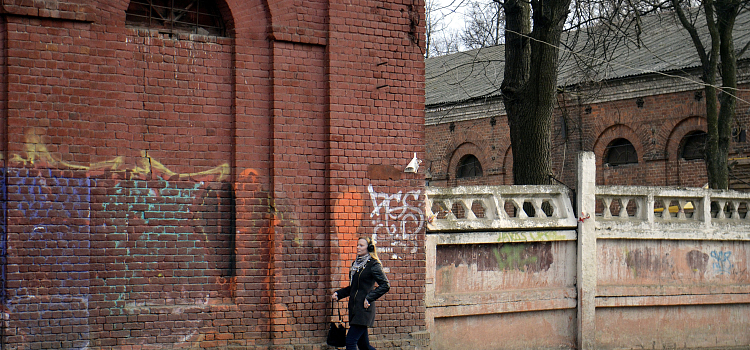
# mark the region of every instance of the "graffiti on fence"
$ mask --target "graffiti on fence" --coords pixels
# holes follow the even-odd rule
[[[665,273],[668,271],[673,271],[675,265],[673,257],[660,251],[647,246],[646,248],[633,249],[625,251],[625,263],[635,278],[651,276],[658,273]]]
[[[702,274],[706,269],[708,262],[709,258],[708,254],[706,254],[698,250],[692,250],[686,254],[686,258],[689,268],[694,272],[699,272]]]
[[[436,251],[436,265],[438,269],[449,267],[457,268],[462,265],[467,266],[476,266],[476,271],[510,271],[533,272],[548,271],[554,261],[551,242],[536,242],[532,243],[486,244],[440,245]]]
[[[565,234],[557,231],[530,231],[528,232],[502,232],[498,234],[497,242],[526,242],[549,241],[553,241],[564,240],[568,237]]]
[[[731,274],[734,266],[731,262],[730,259],[732,252],[730,251],[712,251],[710,254],[716,261],[713,262],[713,266],[715,271],[719,274]]]

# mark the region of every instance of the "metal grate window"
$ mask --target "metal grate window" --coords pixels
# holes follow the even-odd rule
[[[685,136],[682,141],[683,144],[682,149],[681,157],[686,160],[690,160],[705,159],[705,149],[707,133],[700,131],[696,132],[693,132]]]
[[[626,139],[621,138],[613,141],[607,146],[605,160],[606,158],[606,164],[610,166],[615,166],[629,164],[634,164],[638,163],[638,157],[635,149],[631,142]]]
[[[469,154],[461,158],[457,167],[457,172],[456,177],[459,178],[479,177],[483,176],[481,164],[477,158],[473,155]]]
[[[189,0],[131,0],[126,13],[126,23],[133,26],[150,28],[169,33],[186,33],[219,36],[227,36],[226,24],[215,1]]]

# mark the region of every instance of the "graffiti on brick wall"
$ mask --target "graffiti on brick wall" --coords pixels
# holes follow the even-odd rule
[[[716,259],[713,263],[713,267],[717,274],[731,274],[734,266],[730,260],[732,252],[730,251],[712,251],[710,254],[713,259]]]
[[[46,202],[49,196],[41,192],[48,187],[70,186],[64,181],[86,181],[86,183],[70,184],[75,188],[80,187],[88,189],[91,185],[89,177],[108,171],[125,173],[134,183],[123,181],[116,182],[114,191],[108,192],[104,210],[121,211],[125,207],[130,219],[139,219],[159,233],[173,232],[172,227],[179,225],[176,220],[190,218],[199,219],[219,225],[216,219],[222,215],[216,211],[231,211],[233,191],[228,183],[215,184],[228,179],[231,170],[228,162],[201,172],[181,173],[174,172],[143,149],[133,166],[126,167],[122,155],[109,160],[85,164],[80,164],[64,161],[52,152],[44,141],[45,130],[41,128],[30,128],[25,131],[23,155],[15,154],[11,155],[11,163],[23,167],[69,169],[85,171],[87,178],[63,180],[59,183],[48,183],[48,177],[31,178],[32,183],[20,183],[19,188],[31,187],[36,189],[37,195],[33,201],[20,201],[18,209],[23,211],[27,217],[42,219],[50,215],[48,211],[57,208],[35,208],[36,202]],[[200,219],[191,214],[191,210],[204,214]],[[75,191],[64,195],[68,199],[79,194]],[[208,240],[207,231],[201,228],[204,237],[204,241]],[[163,216],[162,212],[170,212],[171,217]],[[84,202],[89,203],[90,198],[86,198]],[[143,180],[151,177],[156,180]],[[50,202],[59,203],[64,201]]]
[[[386,234],[391,241],[391,246],[411,246],[416,241],[416,235],[423,229],[425,217],[424,212],[422,208],[423,204],[420,198],[422,194],[420,190],[415,190],[409,191],[404,194],[402,190],[392,194],[377,192],[374,190],[372,185],[368,185],[368,190],[373,207],[370,216],[373,226],[373,240],[377,241],[378,234]],[[384,252],[388,252],[388,249],[383,249]]]
[[[103,213],[113,213],[112,218],[123,212],[128,216],[120,220],[105,221],[104,225],[109,225],[116,233],[128,233],[128,241],[122,243],[127,256],[152,255],[168,255],[197,256],[189,261],[212,263],[211,266],[220,269],[223,277],[231,277],[234,273],[234,236],[231,220],[233,200],[231,189],[228,184],[208,184],[203,182],[173,181],[160,178],[153,180],[122,180],[116,183],[111,190],[107,191],[102,208]],[[168,245],[158,243],[164,240],[177,243]],[[163,272],[158,278],[173,274],[170,272]],[[158,266],[158,262],[150,262],[154,267]],[[179,249],[175,251],[175,245],[179,245]],[[157,271],[149,268],[145,270]]]
[[[85,170],[110,169],[115,170],[119,169],[123,162],[123,157],[116,157],[110,160],[82,165],[64,161],[49,151],[47,145],[43,142],[44,129],[38,128],[28,128],[24,134],[24,149],[25,157],[18,154],[12,154],[9,161],[11,163],[19,163],[24,167],[39,165],[64,169]]]
[[[176,184],[162,178],[150,181],[144,180],[121,181],[116,184],[113,191],[108,191],[103,210],[115,212],[124,210],[129,214],[128,220],[140,219],[143,223],[161,231],[156,233],[180,233],[171,230],[167,231],[166,227],[178,224],[174,219],[186,219],[181,214],[188,214],[197,192],[201,190],[203,183]],[[174,217],[164,217],[163,212],[168,212]]]
[[[18,345],[33,348],[40,345],[50,348],[63,349],[88,349],[90,328],[88,322],[89,316],[88,295],[78,295],[62,294],[38,296],[25,294],[25,290],[18,290],[18,296],[12,298],[6,302],[3,316],[6,321],[6,328],[14,328],[16,335],[19,339]],[[26,315],[18,320],[14,315]]]
[[[230,173],[229,163],[224,163],[214,168],[200,172],[186,173],[176,173],[151,156],[144,150],[140,151],[140,157],[135,165],[128,168],[124,166],[124,159],[121,155],[108,160],[83,164],[79,164],[62,160],[52,152],[49,151],[47,144],[43,141],[44,130],[40,128],[30,128],[25,131],[24,156],[17,154],[12,154],[10,158],[11,163],[19,164],[24,167],[33,166],[44,166],[62,169],[83,170],[88,171],[89,175],[97,174],[106,170],[113,171],[129,171],[132,177],[148,174],[160,175],[165,178],[175,177],[180,178],[199,178],[203,177],[220,181],[226,180]]]
[[[35,231],[45,230],[49,223],[44,221],[51,217],[72,219],[76,218],[85,219],[79,224],[88,224],[91,180],[86,177],[69,177],[54,173],[47,168],[29,176],[14,176],[16,183],[11,187],[15,189],[14,198],[19,199],[13,202],[17,210],[24,213],[25,217],[35,224]],[[79,205],[72,204],[79,203]]]
[[[14,171],[8,176],[13,178],[13,186],[7,189],[14,200],[9,208],[25,214],[26,223],[25,239],[5,243],[15,252],[21,252],[28,257],[25,261],[24,272],[32,276],[19,276],[24,280],[21,287],[11,291],[11,296],[5,303],[5,317],[8,327],[15,330],[23,344],[42,344],[61,349],[81,349],[87,347],[89,335],[88,314],[88,291],[89,259],[88,254],[80,254],[90,248],[88,228],[90,203],[90,179],[80,174],[43,169],[30,171]]]
[[[214,168],[200,172],[186,173],[177,173],[171,170],[154,158],[149,155],[147,151],[141,151],[141,157],[139,160],[137,165],[132,170],[134,174],[158,174],[166,178],[176,177],[181,179],[184,178],[192,178],[209,180],[222,181],[227,179],[230,173],[230,168],[228,163],[224,163]]]
[[[18,217],[22,217],[22,238],[8,241],[3,227],[3,249],[10,247],[16,255],[32,257],[30,263],[24,262],[24,267],[33,278],[15,275],[9,277],[23,281],[20,286],[9,290],[2,306],[6,327],[16,335],[12,346],[35,348],[43,344],[62,349],[87,349],[89,336],[89,278],[102,278],[89,272],[89,255],[80,253],[90,248],[91,210],[92,201],[99,205],[96,225],[108,226],[102,232],[128,234],[115,241],[117,248],[126,248],[127,261],[135,261],[137,266],[127,265],[124,271],[126,277],[148,277],[147,283],[168,285],[164,293],[152,296],[129,288],[120,289],[117,305],[130,314],[180,313],[190,310],[207,308],[209,297],[225,297],[230,288],[225,284],[234,277],[234,231],[233,220],[234,191],[227,181],[231,167],[226,163],[205,171],[182,173],[174,172],[145,151],[141,151],[134,164],[127,167],[123,157],[85,164],[66,161],[43,142],[44,129],[32,128],[26,131],[23,152],[9,156],[11,186],[2,183],[3,190],[12,189],[12,201],[2,201]],[[162,343],[176,344],[200,340],[201,320],[186,323],[182,330],[173,330],[171,339],[164,338]],[[192,267],[206,270],[198,273],[207,280],[216,278],[214,290],[196,294],[187,284],[193,272],[183,273]],[[185,261],[172,271],[170,266],[157,270],[156,255],[166,256],[179,254],[170,260]],[[103,189],[97,197],[91,194],[92,188]],[[112,286],[117,287],[123,282],[112,280]],[[104,287],[111,282],[103,278]],[[174,306],[164,307],[165,301]]]

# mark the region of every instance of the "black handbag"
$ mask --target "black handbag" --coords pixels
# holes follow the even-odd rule
[[[345,326],[341,320],[340,309],[337,307],[339,323],[331,321],[329,329],[326,343],[330,346],[335,347],[346,347],[346,334],[347,330]],[[334,302],[331,302],[331,309],[332,311],[331,316],[333,317]]]

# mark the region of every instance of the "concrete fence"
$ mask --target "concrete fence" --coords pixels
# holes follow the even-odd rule
[[[486,186],[427,189],[427,244],[426,316],[433,349],[558,349],[563,348],[600,349],[749,348],[750,341],[750,194],[690,188],[596,186],[593,153],[580,153],[578,160],[577,193],[573,196],[562,186]],[[573,209],[570,197],[575,197],[577,211]]]

